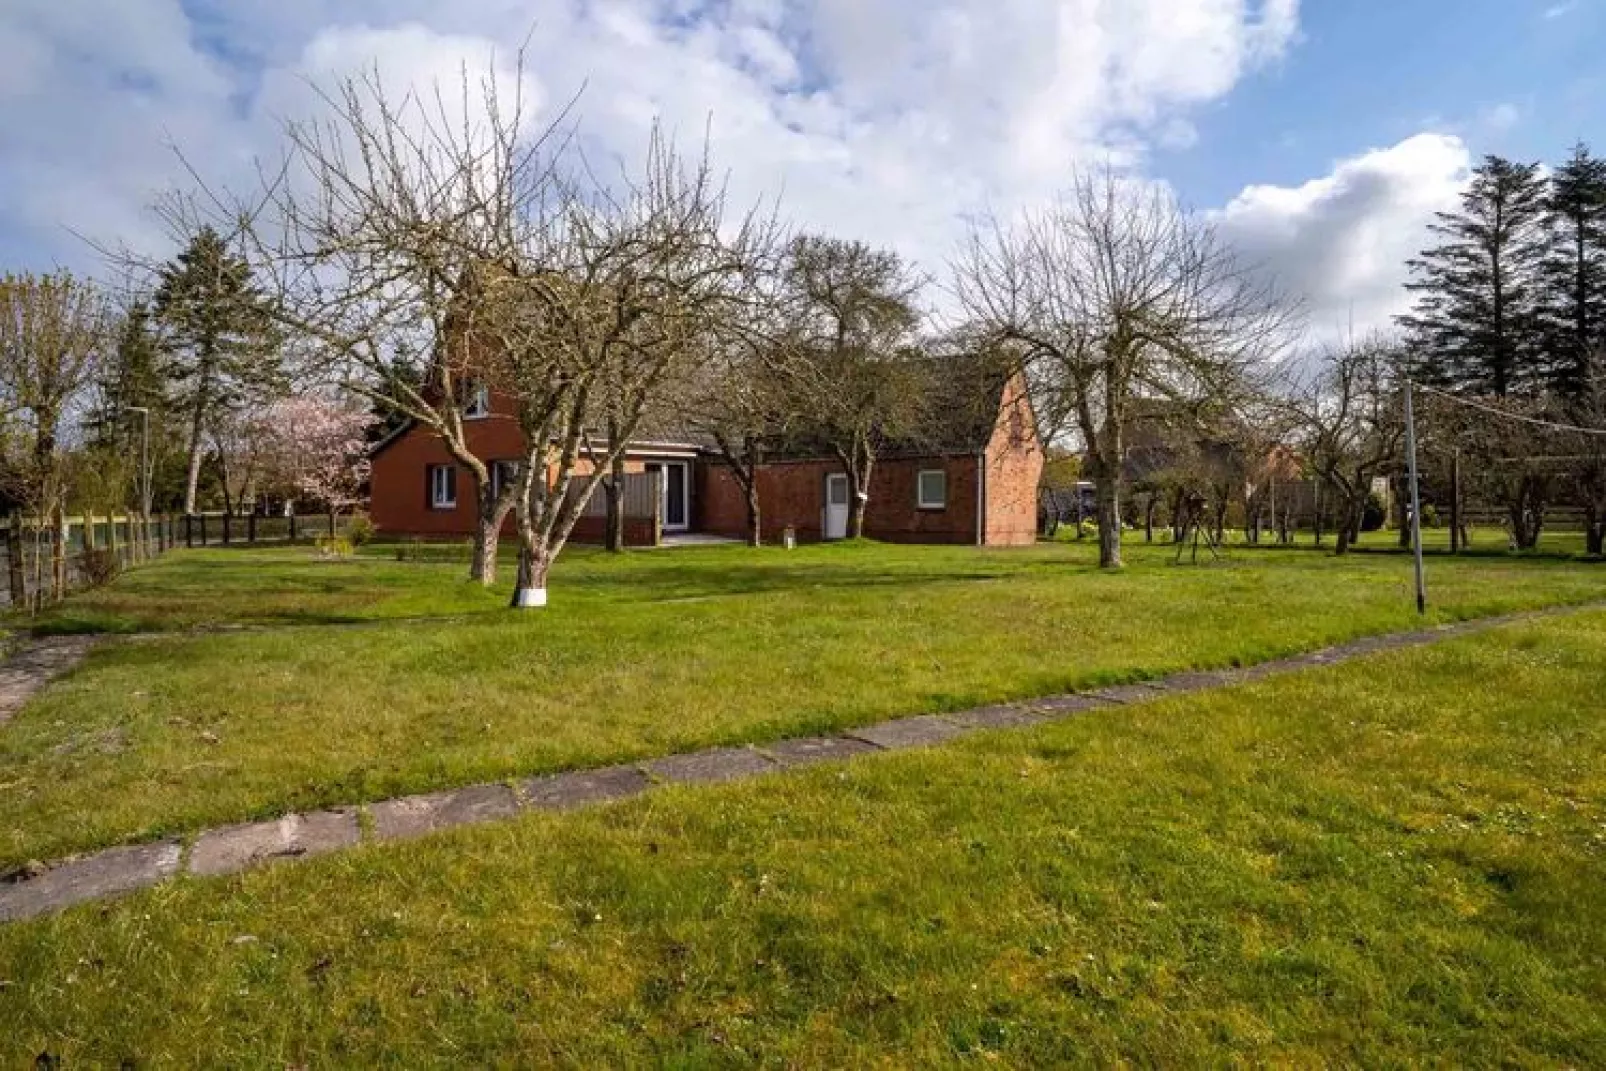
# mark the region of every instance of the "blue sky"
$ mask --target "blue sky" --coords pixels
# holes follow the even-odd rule
[[[1470,163],[1487,150],[1556,161],[1580,137],[1606,147],[1598,107],[1606,95],[1606,0],[453,0],[6,0],[0,7],[0,243],[9,269],[99,268],[83,236],[162,253],[168,240],[146,206],[184,176],[169,143],[177,143],[212,183],[249,185],[253,158],[274,152],[280,120],[316,114],[312,84],[325,86],[375,64],[391,87],[451,82],[463,63],[509,86],[518,80],[548,112],[582,86],[581,127],[594,152],[630,158],[655,118],[684,133],[712,124],[715,154],[742,198],[784,193],[783,210],[800,224],[896,247],[939,277],[969,215],[984,208],[1006,213],[1048,199],[1075,167],[1114,160],[1137,176],[1167,183],[1307,298],[1315,330],[1384,324],[1402,307],[1403,260],[1421,246],[1432,213],[1452,205]],[[528,35],[526,68],[513,71],[510,56]]]
[[[1564,3],[1539,0],[1322,0],[1302,5],[1300,39],[1280,65],[1244,82],[1217,106],[1206,108],[1197,122],[1201,139],[1193,151],[1163,154],[1156,168],[1174,171],[1190,198],[1205,204],[1219,203],[1250,183],[1294,184],[1323,172],[1333,161],[1431,129],[1463,135],[1475,153],[1494,152],[1530,159],[1558,160],[1579,137],[1606,150],[1601,107],[1606,97],[1606,6],[1595,0]]]

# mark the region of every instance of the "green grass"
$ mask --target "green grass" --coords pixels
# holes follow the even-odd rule
[[[502,597],[465,584],[456,565],[403,565],[376,557],[338,565],[276,551],[183,555],[134,573],[83,603],[120,609],[118,622],[238,622],[290,617],[382,618],[359,626],[289,626],[257,632],[147,637],[105,646],[0,730],[0,866],[305,808],[852,726],[895,715],[945,710],[1210,666],[1244,663],[1414,623],[1405,558],[1236,552],[1221,565],[1175,566],[1165,548],[1133,548],[1130,567],[1116,576],[1097,571],[1088,545],[1049,545],[1013,552],[859,544],[785,550],[730,547],[567,557],[554,577],[550,610],[520,613],[490,607]],[[1434,620],[1591,599],[1606,595],[1606,572],[1554,560],[1495,560],[1434,563]],[[215,598],[203,597],[209,576],[219,578]]]
[[[1606,729],[1595,702],[1606,689],[1606,615],[1594,613],[1491,633],[1227,691],[1091,713],[1051,726],[717,788],[676,789],[584,814],[537,816],[215,880],[186,879],[123,901],[0,929],[0,1059],[18,1065],[46,1051],[64,1062],[211,1065],[923,1066],[996,1062],[1000,1065],[1590,1066],[1606,1051]]]
[[[86,591],[32,618],[12,614],[7,623],[34,634],[112,633],[254,627],[351,624],[388,619],[466,614],[499,610],[505,599],[474,585],[451,582],[451,569],[424,569],[375,553],[352,559],[325,558],[307,547],[249,548],[174,551],[156,564],[127,570],[112,586]]]

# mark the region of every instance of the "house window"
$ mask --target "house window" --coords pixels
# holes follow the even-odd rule
[[[945,508],[947,488],[945,470],[920,470],[917,479],[917,506],[921,509],[939,510]]]
[[[518,470],[518,463],[510,460],[498,460],[491,463],[491,480],[493,497],[499,498],[505,488],[516,481]]]
[[[463,410],[463,416],[467,419],[474,419],[483,418],[489,415],[489,389],[484,383],[474,382],[470,384],[467,401]]]
[[[456,509],[456,467],[449,465],[434,465],[427,468],[429,501],[431,509],[442,510]]]

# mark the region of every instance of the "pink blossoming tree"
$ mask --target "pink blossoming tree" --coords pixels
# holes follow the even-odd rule
[[[275,482],[288,494],[317,501],[329,515],[331,534],[340,513],[363,504],[370,470],[366,432],[373,419],[370,414],[351,404],[312,396],[284,398],[267,407],[258,418],[269,445],[270,468]]]

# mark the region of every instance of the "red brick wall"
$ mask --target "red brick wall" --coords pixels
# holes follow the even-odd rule
[[[429,430],[414,425],[372,459],[370,515],[380,533],[435,536],[472,535],[476,527],[476,484],[469,471],[458,465],[456,507],[452,510],[430,509],[426,483],[426,467],[433,465],[456,464],[437,435]],[[465,432],[470,450],[481,459],[517,459],[523,454],[523,439],[512,418],[494,416],[466,423]]]
[[[1045,458],[1023,377],[1018,374],[1005,388],[998,418],[985,452],[986,514],[986,545],[1030,545],[1036,540],[1038,489]]]
[[[968,543],[975,541],[976,458],[963,456],[879,460],[872,471],[865,527],[867,537],[889,541]],[[800,540],[822,539],[825,474],[842,470],[836,461],[773,462],[759,472],[759,495],[765,541],[776,542],[786,526],[794,527]],[[746,505],[740,485],[726,464],[711,461],[700,464],[697,481],[698,523],[702,530],[735,538],[746,536]],[[919,470],[941,468],[947,472],[947,504],[943,510],[918,510],[915,486]]]
[[[444,537],[465,537],[474,535],[476,523],[476,486],[471,471],[456,463],[439,437],[429,430],[415,425],[372,459],[370,515],[381,534]],[[494,416],[466,423],[466,439],[470,450],[484,461],[519,459],[523,453],[523,438],[512,418]],[[430,508],[426,473],[428,466],[451,464],[457,467],[456,509],[440,510]],[[627,519],[626,536],[627,545],[652,545],[655,541],[652,522]],[[570,538],[577,542],[601,542],[604,534],[602,520],[582,517]],[[626,462],[627,472],[643,472],[644,460],[633,457]],[[503,537],[512,537],[515,529],[511,516],[503,527]],[[589,473],[589,464],[582,460],[575,465],[577,474]]]

